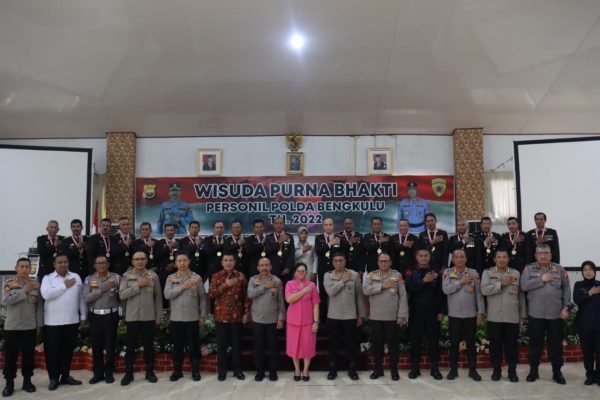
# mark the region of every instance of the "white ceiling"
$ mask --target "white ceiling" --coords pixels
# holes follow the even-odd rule
[[[1,0],[0,5],[0,138],[33,137],[103,137],[106,131],[135,131],[140,136],[236,135],[279,134],[297,131],[307,134],[449,133],[456,127],[484,127],[486,133],[600,133],[600,0],[93,0]],[[308,44],[302,52],[291,51],[286,42],[295,29],[306,35]]]

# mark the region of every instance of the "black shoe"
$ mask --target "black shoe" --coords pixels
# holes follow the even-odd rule
[[[255,378],[255,381],[259,382],[263,380],[265,378],[265,374],[261,372],[260,372],[256,374],[254,380]]]
[[[94,375],[88,382],[90,383],[88,384],[95,384],[99,382],[104,380],[105,379],[104,376],[98,376]]]
[[[468,375],[469,377],[475,381],[481,381],[482,378],[475,368],[470,368]]]
[[[298,382],[299,381],[301,380],[301,375],[294,375],[293,377],[294,381]]]
[[[566,384],[566,380],[560,371],[557,371],[553,373],[553,375],[552,379],[557,383],[562,385]]]
[[[61,385],[70,385],[74,386],[77,385],[81,385],[82,383],[81,381],[77,380],[70,376],[61,379],[60,382]]]
[[[304,376],[303,374],[302,379],[304,382],[308,382],[310,379],[310,375]]]
[[[498,381],[501,379],[502,373],[501,368],[499,367],[494,367],[493,372],[491,376],[492,381]]]
[[[380,378],[378,377],[383,377],[384,375],[383,371],[380,371],[376,370],[370,375],[370,379],[374,380]]]
[[[53,391],[57,389],[59,385],[59,381],[57,380],[51,379],[49,383],[48,389],[49,391]]]
[[[391,379],[394,381],[398,381],[400,378],[399,374],[397,370],[392,370],[391,373]]]
[[[234,372],[234,377],[235,377],[239,380],[244,380],[245,378],[245,376],[243,372],[239,371],[240,372]]]
[[[22,388],[25,392],[30,393],[36,392],[36,388],[31,382],[30,378],[28,379],[24,379],[23,383]]]
[[[183,377],[182,371],[178,370],[176,371],[175,371],[170,375],[169,380],[172,382],[174,382],[178,380]]]
[[[225,381],[226,379],[226,373],[219,373],[218,376],[218,381]]]
[[[108,384],[114,383],[115,380],[112,372],[106,372],[105,375],[105,382]]]
[[[539,377],[538,368],[536,367],[532,367],[531,366],[530,371],[526,378],[527,382],[535,382]]]
[[[410,371],[408,375],[409,379],[415,379],[421,375],[420,370],[418,366],[412,366]]]
[[[430,373],[431,376],[436,380],[442,380],[443,378],[443,377],[439,370],[437,366],[432,366]]]
[[[337,371],[335,370],[330,370],[327,376],[327,380],[335,380],[337,376]]]
[[[447,375],[446,379],[449,380],[453,380],[458,377],[457,367],[452,367]]]
[[[151,383],[156,383],[158,380],[155,374],[152,370],[150,370],[146,372],[145,377],[146,380]]]
[[[192,372],[192,380],[195,381],[200,381],[201,379],[201,375],[197,370],[196,372]]]
[[[348,372],[348,376],[349,376],[351,380],[358,380],[359,378],[359,376],[355,369],[350,369]]]
[[[2,392],[2,396],[4,397],[8,397],[12,395],[14,392],[14,381],[11,380],[10,382],[7,381],[6,385]]]
[[[515,383],[519,382],[519,379],[516,373],[516,371],[509,371],[508,373],[508,377],[510,381],[511,382]]]
[[[278,375],[276,371],[270,371],[269,374],[269,380],[272,381],[277,381],[278,379]]]
[[[596,379],[592,376],[587,376],[585,381],[584,384],[584,385],[589,386],[595,383],[596,383]]]
[[[120,386],[126,386],[130,384],[134,379],[133,373],[126,373],[121,380],[120,384],[122,385]]]

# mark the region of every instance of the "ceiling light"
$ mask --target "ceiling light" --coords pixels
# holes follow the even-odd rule
[[[305,39],[302,35],[298,34],[294,34],[290,39],[289,43],[291,47],[297,50],[299,50],[303,48],[305,44]]]

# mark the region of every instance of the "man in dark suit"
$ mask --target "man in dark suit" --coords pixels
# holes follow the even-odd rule
[[[367,273],[379,269],[377,261],[380,254],[384,253],[389,254],[390,236],[383,232],[383,223],[381,217],[373,217],[371,220],[371,226],[372,232],[365,234],[363,238],[364,242],[365,255],[367,268]]]
[[[205,245],[205,241],[199,236],[200,228],[200,222],[195,220],[189,223],[188,227],[189,235],[184,237],[179,240],[179,245],[181,250],[188,254],[190,262],[189,267],[191,271],[200,275],[205,282],[207,278],[207,268],[204,249]]]
[[[537,244],[545,244],[550,247],[552,254],[551,261],[558,264],[560,263],[560,256],[559,241],[557,231],[551,228],[545,226],[547,218],[546,214],[542,212],[537,212],[534,217],[536,228],[528,231],[526,235],[527,249],[527,255],[528,263],[532,263],[535,262],[535,251]]]
[[[114,272],[122,276],[131,266],[131,257],[133,253],[132,249],[132,245],[135,238],[131,233],[131,227],[130,218],[124,216],[119,219],[119,228],[117,232],[113,237],[114,248],[111,251],[111,272]]]
[[[485,216],[480,219],[480,232],[477,233],[477,238],[481,244],[481,264],[476,266],[476,269],[480,276],[482,276],[483,271],[492,267],[495,265],[494,256],[495,258],[495,253],[500,244],[501,238],[502,236],[492,231],[492,222],[490,217]]]
[[[112,251],[115,248],[114,239],[110,234],[111,222],[110,218],[104,218],[100,220],[100,232],[97,234],[91,235],[88,240],[87,251],[88,271],[94,271],[94,261],[99,255],[106,256],[110,266],[109,269],[114,272],[112,268]]]
[[[414,249],[418,241],[418,237],[409,233],[410,227],[409,221],[406,219],[401,219],[398,225],[399,233],[391,236],[390,243],[390,255],[392,259],[393,267],[404,275],[406,270],[415,266]]]
[[[221,270],[221,260],[223,256],[225,243],[224,228],[224,221],[218,220],[213,223],[213,235],[205,237],[204,242],[204,249],[207,266],[207,275],[209,279],[216,273]]]
[[[515,217],[508,217],[507,222],[508,232],[502,234],[500,242],[501,242],[501,247],[507,250],[509,258],[509,267],[518,271],[521,272],[526,264],[526,239],[525,235],[521,230],[519,220]]]
[[[203,171],[216,171],[216,166],[214,158],[216,158],[212,155],[208,155],[206,158],[206,160],[203,164]]]
[[[376,154],[374,157],[374,162],[373,169],[376,170],[386,170],[387,168],[387,164],[382,160],[382,156],[380,154]]]
[[[249,275],[253,276],[259,273],[257,269],[258,261],[263,257],[267,256],[265,249],[266,236],[264,233],[264,221],[261,219],[257,219],[253,221],[253,231],[254,235],[249,236],[245,239],[246,243],[245,247],[248,258],[248,263]]]
[[[468,223],[464,220],[459,220],[456,224],[456,234],[449,238],[449,253],[452,254],[455,250],[460,249],[464,250],[467,257],[467,268],[478,269],[480,268],[478,266],[482,265],[482,257],[483,251],[482,246],[482,242],[477,239],[474,234],[470,234],[468,231]]]
[[[79,219],[75,219],[70,222],[72,234],[61,241],[60,250],[61,254],[66,254],[69,260],[69,270],[74,273],[77,273],[84,282],[86,277],[93,272],[89,270],[86,251],[87,242],[87,238],[82,235],[82,221]]]
[[[246,240],[242,234],[243,229],[241,221],[236,220],[231,223],[231,235],[225,239],[224,249],[226,254],[234,254],[235,264],[235,269],[243,273],[247,280],[250,278],[248,264],[248,258],[246,252]]]
[[[48,222],[46,229],[47,234],[38,236],[37,239],[37,248],[39,256],[38,269],[38,277],[40,281],[46,275],[54,272],[54,258],[58,255],[63,237],[56,234],[59,232],[59,224],[55,219]]]
[[[362,279],[362,274],[365,270],[364,238],[361,233],[354,231],[354,223],[352,218],[345,218],[343,224],[343,230],[337,234],[345,244],[346,252],[346,267],[359,273]]]
[[[266,236],[264,248],[267,257],[271,260],[272,268],[272,273],[282,280],[284,284],[288,281],[293,278],[295,261],[295,247],[293,235],[284,231],[285,225],[283,218],[275,218],[273,225],[274,232]]]
[[[433,213],[427,213],[425,216],[425,220],[426,230],[419,234],[419,246],[429,249],[432,254],[430,264],[431,268],[438,272],[442,271],[448,267],[448,263],[449,253],[448,249],[449,243],[447,232],[437,228],[437,216]]]

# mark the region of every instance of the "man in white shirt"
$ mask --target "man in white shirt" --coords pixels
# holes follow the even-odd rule
[[[81,381],[76,380],[70,376],[70,370],[74,346],[78,331],[79,323],[84,324],[87,317],[87,311],[82,294],[82,283],[79,275],[68,271],[69,264],[67,256],[59,253],[54,260],[54,272],[43,277],[41,288],[41,295],[45,301],[44,308],[44,344],[46,365],[50,381],[49,390],[56,390],[59,384],[72,385],[81,385]]]

